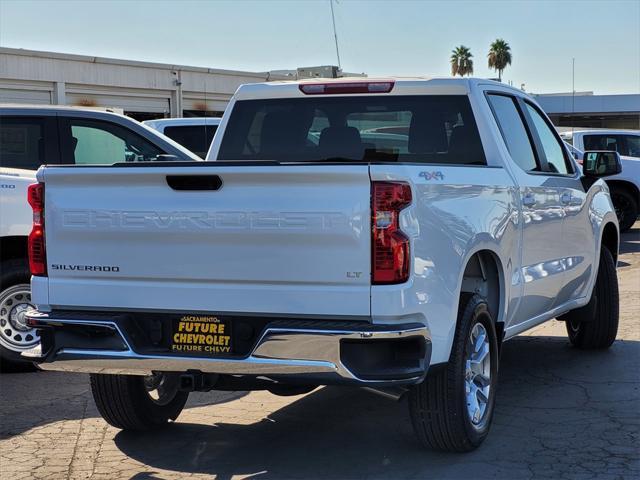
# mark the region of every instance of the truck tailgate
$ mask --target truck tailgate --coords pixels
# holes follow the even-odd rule
[[[211,163],[200,167],[160,164],[138,167],[45,168],[38,178],[45,183],[45,215],[49,302],[53,308],[78,307],[204,312],[278,313],[287,315],[366,316],[370,314],[370,187],[368,165],[236,165]]]

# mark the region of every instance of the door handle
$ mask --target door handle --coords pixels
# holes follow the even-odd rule
[[[532,206],[536,204],[536,200],[534,195],[531,193],[527,193],[523,196],[522,201],[523,205],[528,206]]]
[[[220,189],[222,185],[222,181],[219,176],[215,175],[166,175],[166,181],[168,186],[175,190],[196,191],[216,191]]]
[[[563,192],[561,196],[561,202],[566,205],[571,204],[572,198],[571,192]]]

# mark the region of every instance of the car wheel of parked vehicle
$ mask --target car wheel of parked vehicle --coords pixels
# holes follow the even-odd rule
[[[585,306],[570,312],[564,317],[570,342],[576,347],[586,349],[604,349],[612,345],[616,338],[619,319],[619,303],[618,282],[614,260],[610,251],[606,248],[602,248],[596,282],[590,302]]]
[[[637,219],[639,211],[638,200],[630,191],[621,188],[611,189],[611,196],[614,207],[619,223],[619,229],[621,233],[630,229]]]
[[[460,452],[473,450],[480,445],[488,433],[493,415],[498,369],[498,344],[494,321],[490,313],[486,300],[480,296],[464,294],[460,300],[455,337],[449,362],[429,374],[423,383],[412,387],[409,396],[410,413],[415,433],[424,445],[438,450]]]
[[[0,368],[4,371],[34,370],[33,363],[23,361],[20,356],[21,352],[32,348],[37,345],[40,340],[36,331],[25,324],[25,313],[35,306],[31,303],[30,276],[28,266],[25,261],[18,259],[12,259],[0,263]]]
[[[175,420],[181,412],[188,398],[188,393],[179,390],[179,378],[177,374],[161,373],[156,373],[148,376],[92,374],[90,379],[92,392],[96,405],[101,415],[110,425],[123,430],[146,430],[163,426],[170,420]]]

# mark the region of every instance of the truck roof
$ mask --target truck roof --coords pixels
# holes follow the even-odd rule
[[[604,128],[600,129],[586,129],[576,128],[574,132],[569,131],[560,133],[561,137],[565,138],[569,138],[579,134],[579,135],[583,135],[588,134],[588,135],[599,134],[625,134],[640,135],[640,131],[631,129],[608,129]]]
[[[0,114],[7,115],[54,115],[58,113],[67,114],[71,113],[74,116],[96,118],[123,118],[129,121],[135,121],[135,120],[111,109],[98,107],[98,108],[75,106],[28,104],[16,104],[0,103]]]
[[[302,98],[308,96],[300,91],[300,85],[311,84],[350,84],[375,83],[394,82],[394,87],[386,94],[393,95],[432,94],[468,94],[475,85],[491,85],[523,95],[522,91],[499,82],[491,80],[478,78],[416,77],[381,77],[377,78],[367,77],[344,77],[335,79],[326,79],[320,78],[290,81],[278,81],[255,83],[241,85],[235,93],[236,100],[272,98]]]
[[[180,118],[168,118],[149,120],[143,121],[142,123],[156,129],[175,126],[196,126],[211,125],[215,126],[220,125],[221,117],[184,117]]]

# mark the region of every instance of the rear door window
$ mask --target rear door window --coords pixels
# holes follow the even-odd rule
[[[322,97],[237,101],[228,122],[218,156],[218,160],[267,160],[301,162],[336,161],[440,163],[466,165],[486,165],[485,155],[468,97],[460,95],[386,96]]]
[[[32,170],[36,170],[43,164],[57,162],[57,152],[47,152],[47,145],[45,141],[46,133],[51,122],[55,128],[55,117],[17,117],[2,116],[0,120],[0,166],[5,167]]]
[[[165,135],[179,143],[200,157],[205,158],[213,138],[217,129],[217,125],[183,125],[181,126],[171,126],[165,127],[163,132]]]
[[[140,135],[122,126],[105,121],[77,118],[64,119],[62,132],[69,132],[63,136],[63,163],[88,164],[109,164],[125,162],[145,162],[157,160],[158,155],[167,153]]]

